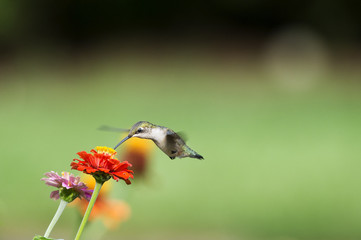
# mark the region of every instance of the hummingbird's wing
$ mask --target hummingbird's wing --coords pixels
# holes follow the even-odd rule
[[[185,144],[184,140],[176,133],[173,131],[169,129],[167,132],[166,139],[168,152],[168,156],[170,156],[172,160],[176,157],[182,158],[184,157],[188,157],[200,159],[203,159],[203,157],[197,153]]]
[[[176,132],[176,133],[185,143],[188,139],[188,136],[184,133],[186,132],[180,131]]]
[[[181,149],[181,148],[185,143],[183,140],[177,133],[170,129],[167,130],[166,140],[167,144],[167,148],[170,150],[172,154],[174,154]]]
[[[103,125],[99,127],[98,130],[104,131],[119,132],[129,132],[129,129],[117,128],[105,125]]]

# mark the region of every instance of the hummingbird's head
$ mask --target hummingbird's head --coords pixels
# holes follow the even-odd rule
[[[154,128],[156,126],[146,121],[140,121],[135,124],[132,127],[129,131],[129,134],[121,141],[116,145],[114,149],[115,149],[121,144],[130,138],[135,137],[141,138],[145,138],[147,139],[151,138],[152,128]]]
[[[140,121],[133,125],[129,132],[128,136],[129,138],[132,137],[145,138],[149,138],[152,130],[153,127],[154,129],[154,125],[146,121]]]

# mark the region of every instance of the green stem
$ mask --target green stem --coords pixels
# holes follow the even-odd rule
[[[81,235],[83,231],[90,214],[92,209],[94,205],[101,188],[103,184],[103,183],[96,182],[91,199],[90,200],[88,206],[81,223],[79,227],[78,231],[76,235],[75,240],[79,240]]]
[[[68,202],[65,201],[61,199],[60,202],[59,206],[56,213],[55,214],[44,235],[45,238],[48,238],[53,228],[62,214],[62,213],[66,206],[67,206]]]

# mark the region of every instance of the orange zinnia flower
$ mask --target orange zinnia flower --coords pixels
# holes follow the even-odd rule
[[[113,199],[109,199],[108,193],[111,186],[111,182],[107,182],[101,190],[95,203],[91,213],[89,217],[89,222],[96,219],[100,219],[108,229],[113,229],[117,227],[120,223],[126,221],[130,216],[130,208],[128,204],[124,201]],[[75,201],[82,215],[84,213],[88,205],[88,201],[81,199]],[[82,176],[82,181],[86,183],[91,190],[94,186],[94,181],[86,175]]]
[[[123,144],[124,146],[124,151],[120,154],[118,154],[118,158],[124,161],[131,163],[135,173],[136,177],[144,176],[146,173],[148,168],[151,155],[151,151],[153,148],[154,143],[153,142],[146,139],[134,138],[132,138]]]
[[[111,178],[117,181],[122,178],[127,184],[131,184],[129,178],[133,178],[133,171],[127,168],[133,166],[126,161],[121,162],[115,158],[116,151],[110,148],[106,147],[97,147],[91,150],[91,154],[83,151],[77,153],[82,160],[74,159],[71,165],[72,169],[75,169],[91,175],[99,182],[103,183]]]

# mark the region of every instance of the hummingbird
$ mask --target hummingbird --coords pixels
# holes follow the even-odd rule
[[[114,148],[115,149],[124,142],[132,137],[136,137],[144,139],[149,139],[153,141],[161,150],[173,160],[177,157],[180,158],[188,157],[192,158],[203,159],[203,157],[186,145],[184,140],[174,131],[166,127],[156,125],[146,121],[139,121],[133,125],[129,131],[129,134],[117,144]]]

